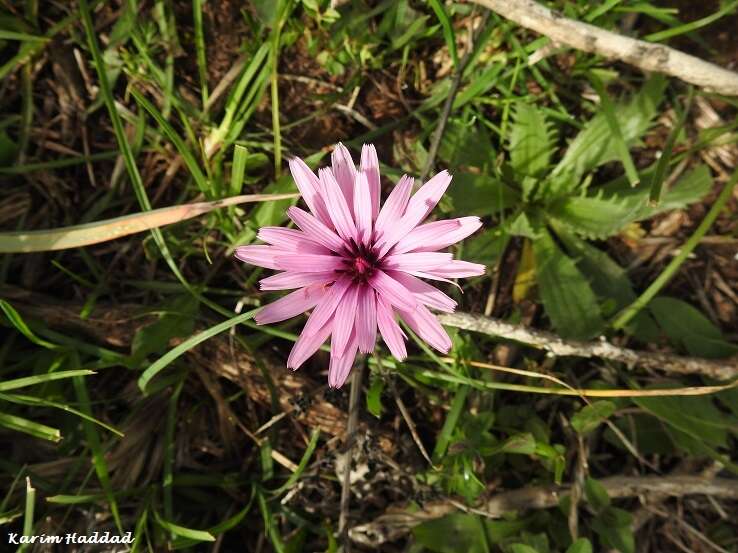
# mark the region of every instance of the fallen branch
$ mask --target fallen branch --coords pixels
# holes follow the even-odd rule
[[[738,377],[738,361],[734,358],[718,361],[651,351],[640,351],[619,347],[603,340],[599,341],[589,341],[565,340],[552,333],[528,328],[488,317],[459,312],[451,314],[441,314],[437,317],[443,325],[469,330],[526,344],[558,356],[597,357],[623,363],[630,367],[637,366],[672,373],[689,375],[693,374],[705,376],[718,380],[728,380]]]
[[[726,69],[669,47],[623,36],[592,25],[567,18],[555,11],[549,9],[532,0],[471,0],[475,3],[481,5],[518,24],[546,36],[556,43],[565,45],[584,51],[600,55],[609,59],[620,60],[646,71],[657,72],[672,76],[710,91],[731,96],[738,96],[738,73]]]
[[[458,510],[463,510],[491,518],[499,518],[512,511],[550,508],[558,505],[561,497],[570,492],[570,486],[553,486],[528,487],[496,494],[477,508],[468,508],[456,501],[446,500],[424,504],[422,510],[411,512],[403,508],[390,510],[373,521],[350,528],[349,535],[354,542],[373,547],[401,538],[419,524],[440,518]],[[656,496],[679,497],[687,495],[704,495],[738,500],[738,480],[724,478],[706,479],[701,476],[614,476],[600,479],[599,483],[603,485],[609,496],[614,499],[641,496]]]

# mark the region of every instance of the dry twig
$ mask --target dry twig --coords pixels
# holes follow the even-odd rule
[[[552,333],[528,328],[488,317],[459,312],[451,314],[440,314],[439,319],[444,325],[478,332],[501,338],[517,341],[539,349],[543,349],[556,356],[597,357],[623,363],[630,367],[638,366],[675,374],[692,374],[704,376],[719,380],[728,380],[738,377],[738,363],[734,357],[723,361],[716,361],[651,351],[640,351],[619,347],[604,340],[592,341],[565,340]]]
[[[481,5],[518,24],[546,36],[556,43],[566,45],[584,51],[597,54],[609,59],[621,60],[643,70],[663,73],[696,85],[707,90],[730,96],[738,96],[738,74],[698,58],[660,44],[656,44],[620,35],[589,24],[567,18],[558,12],[549,9],[532,0],[471,0],[475,3]]]
[[[738,499],[738,480],[724,478],[706,479],[700,476],[611,476],[599,480],[612,499],[651,495],[677,497],[688,495],[708,495],[730,499]],[[446,500],[425,504],[423,510],[410,513],[403,508],[390,509],[383,515],[371,522],[354,527],[348,532],[351,539],[358,543],[371,547],[401,538],[419,524],[440,518],[455,511],[462,506],[453,501]],[[551,486],[529,487],[500,493],[493,496],[478,508],[464,510],[491,518],[499,518],[510,511],[551,508],[559,504],[560,498],[570,492],[570,486]]]

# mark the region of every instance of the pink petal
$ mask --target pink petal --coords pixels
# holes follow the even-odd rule
[[[235,249],[235,257],[240,260],[253,265],[270,269],[278,269],[279,267],[276,262],[276,257],[288,253],[287,250],[277,248],[273,246],[265,245],[249,245],[245,246],[240,246]]]
[[[384,341],[392,354],[398,361],[402,361],[407,357],[407,353],[402,330],[396,321],[391,306],[381,296],[377,296],[376,308],[377,312],[377,325]]]
[[[307,321],[303,329],[303,333],[311,334],[315,333],[332,317],[345,293],[352,281],[347,276],[342,276],[330,287],[329,291],[310,316]]]
[[[453,260],[447,264],[436,268],[427,270],[427,273],[436,277],[449,278],[460,278],[476,276],[482,276],[485,272],[485,266],[480,264],[459,260]]]
[[[336,233],[310,214],[299,208],[293,206],[288,209],[288,215],[292,221],[302,229],[307,237],[316,242],[335,252],[339,252],[343,247],[344,243]]]
[[[351,284],[339,303],[334,316],[333,331],[331,341],[331,357],[340,357],[344,352],[347,346],[349,338],[353,330],[357,313],[357,305],[359,290],[359,286],[355,284]]]
[[[328,377],[329,386],[333,388],[340,388],[345,382],[349,375],[357,354],[358,344],[355,331],[352,330],[348,345],[345,349],[345,352],[339,357],[331,356]]]
[[[372,235],[372,200],[366,173],[362,171],[357,174],[354,190],[353,205],[354,217],[359,241],[368,245]]]
[[[333,320],[331,319],[315,332],[313,333],[307,333],[303,330],[299,338],[292,348],[287,361],[287,367],[293,369],[297,369],[320,348],[330,335],[333,327]]]
[[[457,302],[441,291],[420,279],[403,272],[388,271],[388,274],[394,278],[407,289],[412,292],[418,302],[441,311],[451,313],[456,309]]]
[[[410,251],[436,251],[447,247],[468,237],[482,226],[481,220],[475,216],[436,221],[419,226],[412,230],[396,244],[393,253],[399,253]]]
[[[312,308],[327,294],[326,287],[319,285],[311,285],[293,292],[267,305],[256,314],[255,321],[259,324],[267,324],[277,322],[291,318],[300,314]]]
[[[369,187],[372,210],[371,208],[372,220],[376,220],[379,210],[379,205],[381,192],[380,171],[376,148],[371,144],[367,145],[365,143],[362,147],[360,170],[366,174]]]
[[[397,281],[380,270],[375,270],[372,276],[368,280],[371,287],[375,289],[379,296],[383,297],[393,305],[408,310],[414,310],[416,303],[412,294]]]
[[[359,347],[360,352],[368,354],[372,352],[376,343],[377,327],[377,315],[375,293],[372,287],[362,286],[359,293],[357,314],[356,319],[356,329]]]
[[[324,272],[295,272],[288,271],[279,273],[263,279],[259,282],[261,290],[281,290],[298,288],[312,284],[326,284],[330,283],[336,279],[336,273],[332,271]]]
[[[320,169],[319,176],[325,192],[325,198],[331,219],[335,228],[340,236],[345,240],[356,239],[356,230],[351,212],[344,196],[338,186],[332,172],[328,169]]]
[[[422,221],[435,207],[447,189],[452,179],[451,175],[445,169],[433,177],[428,181],[413,195],[408,204],[406,215],[411,215],[413,219],[417,220],[416,224]]]
[[[452,261],[452,254],[441,252],[414,252],[410,253],[393,254],[387,257],[383,260],[383,268],[405,271],[425,271],[446,265]]]
[[[342,260],[340,257],[331,255],[307,254],[298,254],[294,252],[285,252],[276,256],[277,269],[283,270],[301,272],[321,272],[337,270],[343,267]]]
[[[447,353],[450,349],[452,345],[451,339],[433,314],[424,305],[418,305],[414,311],[410,311],[400,310],[400,316],[412,329],[422,339],[435,349],[443,353]]]
[[[388,252],[397,242],[403,238],[421,222],[427,217],[443,195],[451,181],[451,176],[444,170],[432,178],[417,191],[409,201],[405,213],[398,223],[388,230],[381,240],[380,249],[380,257]]]
[[[404,213],[409,200],[412,189],[414,183],[414,179],[404,174],[392,191],[382,207],[377,217],[375,225],[375,231],[378,236],[382,234],[385,230],[385,226],[395,224],[401,218]]]
[[[325,247],[319,244],[316,240],[299,230],[280,227],[261,227],[258,232],[257,237],[263,241],[283,249],[308,253],[314,253],[323,254],[328,253]]]
[[[356,173],[356,169],[349,151],[342,143],[338,143],[334,149],[331,156],[332,166],[332,172],[342,192],[347,205],[351,205],[354,195],[353,190],[355,182]]]
[[[311,213],[326,225],[331,225],[331,220],[322,197],[322,186],[319,180],[313,172],[305,163],[302,159],[295,157],[289,161],[290,170],[302,197],[305,201]]]

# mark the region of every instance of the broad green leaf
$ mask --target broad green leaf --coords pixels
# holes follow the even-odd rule
[[[605,114],[600,111],[585,126],[569,145],[565,155],[553,171],[555,176],[567,176],[574,187],[582,175],[604,163],[618,159],[619,154]],[[646,82],[639,92],[634,95],[628,102],[615,107],[614,114],[624,140],[629,146],[648,129],[662,99],[667,82],[663,76],[655,75]]]
[[[503,229],[509,234],[515,236],[521,236],[532,239],[538,238],[540,225],[535,224],[536,220],[535,218],[533,224],[525,212],[520,212],[515,217],[510,219],[503,225]]]
[[[702,396],[685,397],[681,396],[671,396],[667,397],[635,397],[631,400],[645,410],[684,433],[713,447],[727,447],[728,428],[737,426],[725,420],[728,416],[719,411],[710,397]]]
[[[597,511],[604,509],[610,506],[611,501],[606,489],[600,482],[588,476],[585,481],[584,486],[585,496],[592,507]]]
[[[682,300],[664,296],[660,296],[652,300],[647,306],[659,325],[670,339],[681,345],[692,355],[709,358],[721,358],[730,356],[738,353],[738,345],[727,342],[718,328],[698,310]]]
[[[488,553],[483,523],[479,517],[460,513],[455,513],[439,519],[420,524],[413,529],[415,540],[429,550],[435,553],[457,553],[461,551],[468,553]]]
[[[381,397],[384,389],[384,379],[377,375],[372,375],[370,386],[366,396],[367,411],[375,417],[380,418],[382,414],[383,408]]]
[[[509,553],[541,553],[529,545],[520,543],[516,543],[509,546]]]
[[[593,549],[590,541],[586,538],[579,538],[568,547],[565,553],[592,553]]]
[[[587,280],[577,267],[574,261],[562,252],[547,231],[543,231],[540,238],[533,242],[537,278],[539,293],[547,313],[554,327],[562,337],[581,339],[592,338],[601,332],[604,326],[597,300]]]
[[[601,400],[585,406],[571,417],[571,423],[576,432],[583,434],[587,434],[595,429],[615,412],[616,406],[613,402],[605,400]]]
[[[554,128],[550,125],[542,111],[534,105],[526,102],[518,102],[516,105],[510,130],[509,142],[510,162],[515,171],[522,175],[539,176],[547,169],[556,146],[556,138]]]
[[[635,542],[632,527],[632,517],[628,512],[618,508],[612,507],[608,507],[593,520],[591,524],[592,529],[598,534],[605,545],[615,549],[621,553],[635,553]]]
[[[504,252],[509,240],[509,235],[498,228],[488,229],[476,234],[464,242],[463,258],[469,261],[483,264],[489,266],[493,266],[498,263]]]
[[[469,215],[493,215],[515,204],[518,199],[516,192],[497,179],[488,175],[458,172],[453,175],[453,180],[448,190],[448,194],[451,199],[454,211],[460,214]]]

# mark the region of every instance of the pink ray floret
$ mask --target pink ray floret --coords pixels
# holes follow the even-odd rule
[[[237,247],[235,254],[238,259],[253,265],[281,271],[260,281],[261,290],[295,290],[261,309],[255,319],[258,324],[276,323],[312,311],[288,358],[287,367],[297,369],[330,338],[331,348],[328,378],[330,387],[340,388],[348,377],[357,352],[370,353],[374,349],[378,333],[398,362],[407,356],[405,333],[397,322],[400,318],[423,340],[442,353],[448,353],[452,341],[430,309],[452,313],[457,302],[421,278],[446,282],[450,279],[483,275],[484,265],[453,259],[451,253],[441,251],[471,235],[482,226],[478,216],[430,222],[424,222],[451,183],[451,175],[445,170],[431,178],[412,196],[413,179],[403,175],[381,207],[379,163],[374,145],[363,145],[360,168],[356,168],[347,148],[340,143],[332,153],[332,167],[320,169],[317,176],[299,157],[290,160],[290,170],[309,211],[292,206],[287,214],[298,228],[263,227],[257,237],[266,244]]]

